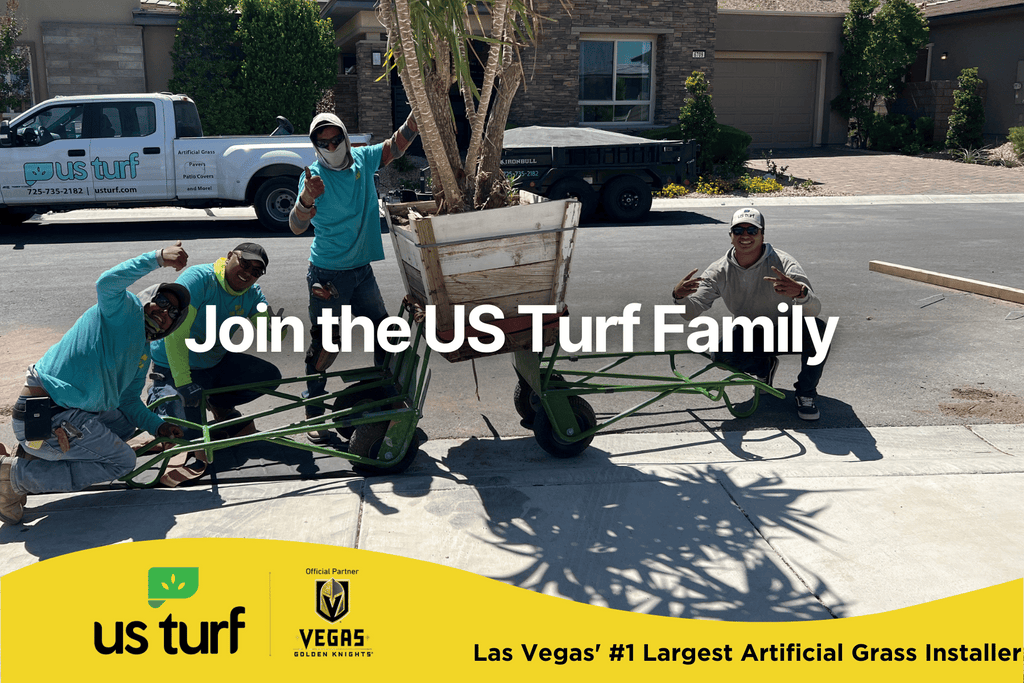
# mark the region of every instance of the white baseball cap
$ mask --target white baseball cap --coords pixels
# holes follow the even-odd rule
[[[757,226],[764,229],[765,225],[765,221],[763,216],[757,209],[750,207],[746,207],[738,210],[734,213],[730,229],[736,225],[745,224],[749,224]]]

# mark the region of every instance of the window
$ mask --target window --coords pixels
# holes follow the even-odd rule
[[[84,107],[80,105],[57,105],[43,110],[31,117],[19,123],[15,132],[17,144],[42,145],[58,139],[76,139],[82,137]]]
[[[144,137],[154,133],[156,129],[156,120],[155,105],[150,102],[121,102],[102,105],[99,112],[96,137],[105,138]]]
[[[616,124],[644,124],[652,121],[652,88],[653,40],[582,40],[580,44],[579,123]]]

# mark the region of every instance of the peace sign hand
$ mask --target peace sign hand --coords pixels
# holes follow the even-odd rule
[[[799,282],[794,280],[778,269],[774,265],[770,268],[776,273],[777,277],[765,276],[764,280],[771,282],[774,290],[778,295],[794,298],[800,297],[803,291],[804,285]]]
[[[673,290],[673,297],[678,299],[686,297],[695,293],[699,287],[705,280],[699,277],[697,278],[692,277],[699,271],[696,268],[689,273],[677,284]]]

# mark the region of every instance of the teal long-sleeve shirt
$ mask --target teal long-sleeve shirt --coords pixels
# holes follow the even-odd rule
[[[146,339],[143,306],[135,295],[127,291],[127,287],[159,267],[157,252],[153,251],[120,264],[102,274],[96,284],[98,303],[86,311],[63,338],[49,349],[35,365],[40,382],[55,402],[66,408],[76,408],[91,412],[101,412],[118,408],[137,426],[155,436],[163,421],[159,416],[147,409],[141,398],[149,362],[149,343]]]
[[[214,335],[229,317],[240,317],[249,319],[254,323],[257,316],[270,316],[267,311],[260,313],[257,308],[259,303],[268,303],[258,284],[253,284],[242,292],[232,291],[225,277],[226,259],[222,258],[213,264],[205,264],[187,268],[176,281],[189,290],[191,301],[184,323],[169,336],[151,343],[151,354],[155,364],[170,369],[175,386],[181,387],[192,382],[191,369],[208,369],[220,363],[228,352],[217,338],[211,350],[201,353],[189,350],[186,346],[186,340],[191,338],[201,345],[207,343],[207,309],[211,307],[214,313]]]

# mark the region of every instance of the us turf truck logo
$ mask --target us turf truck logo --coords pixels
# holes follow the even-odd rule
[[[96,157],[88,164],[84,161],[50,162],[33,162],[25,163],[23,167],[25,181],[28,186],[53,179],[55,175],[60,181],[78,181],[85,180],[89,177],[88,166],[92,167],[94,178],[98,180],[113,180],[136,179],[139,156],[137,152],[132,152],[127,159],[108,161]]]
[[[158,608],[167,600],[180,600],[190,598],[197,592],[199,585],[199,567],[178,567],[174,568],[160,567],[154,567],[149,569],[148,578],[148,602],[151,607]]]

